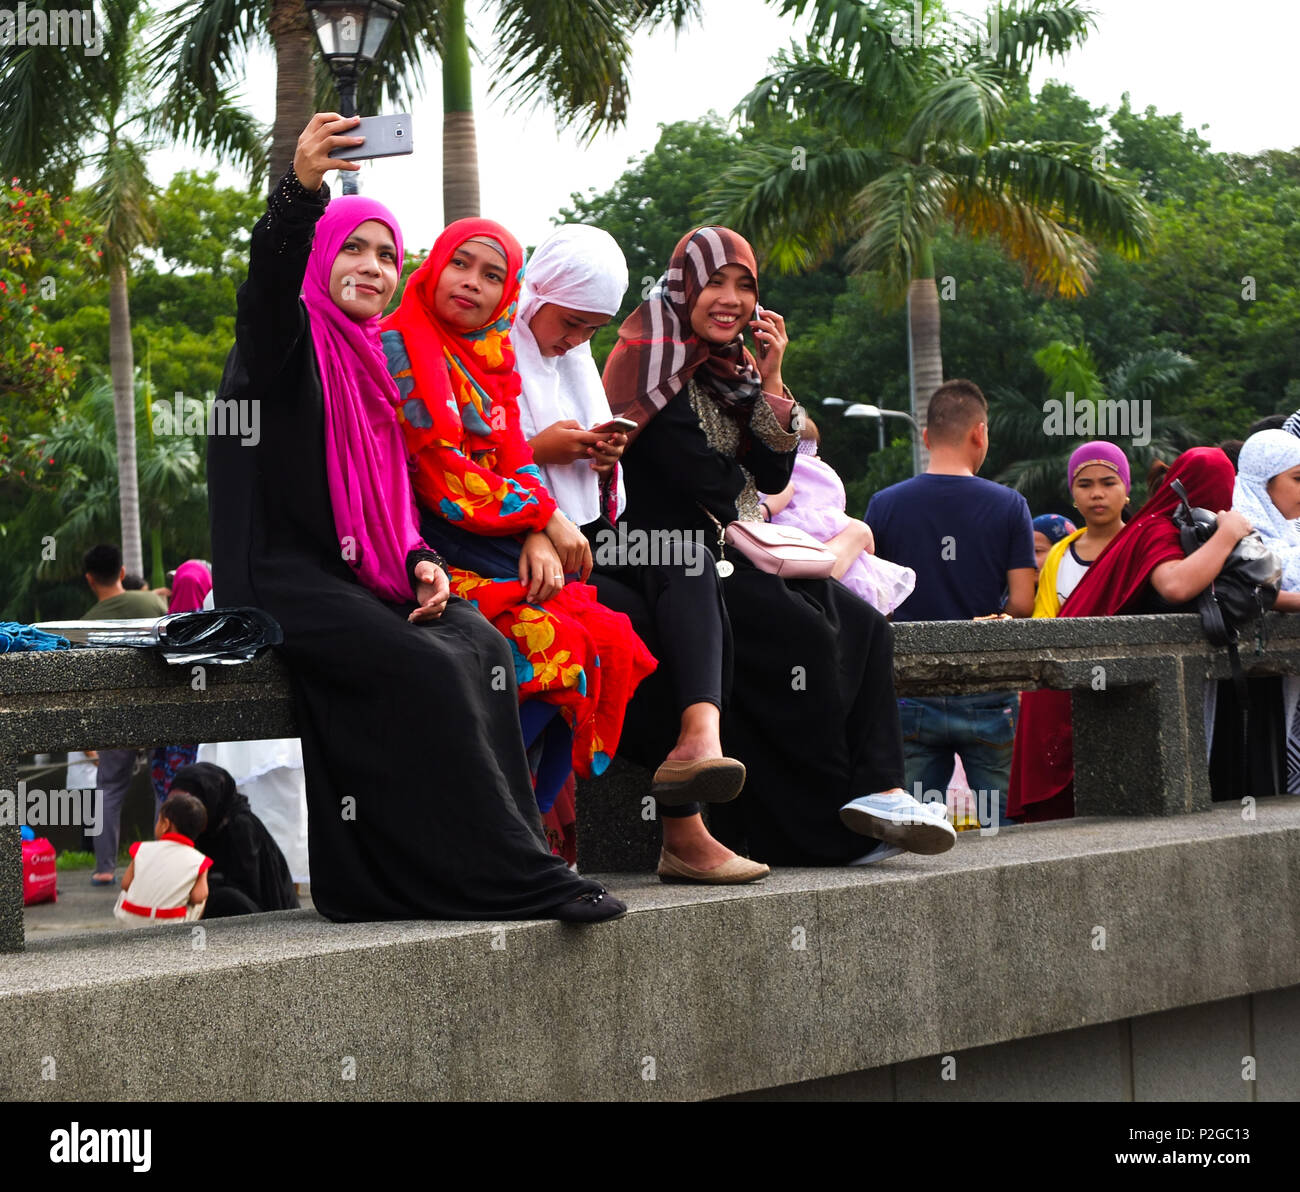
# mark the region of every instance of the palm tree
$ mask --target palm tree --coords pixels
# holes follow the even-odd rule
[[[101,370],[94,370],[85,396],[55,421],[49,431],[30,443],[57,463],[58,486],[51,495],[43,495],[21,519],[34,519],[42,534],[52,534],[56,542],[89,544],[111,538],[117,528],[112,512],[117,506],[120,481],[116,429],[118,404],[115,380]],[[141,439],[139,455],[139,487],[147,514],[152,553],[150,573],[136,568],[137,574],[150,574],[152,587],[163,585],[164,558],[178,559],[202,552],[208,539],[208,515],[202,444],[186,434],[154,436],[149,415],[151,395],[148,381],[137,370],[131,397],[135,423],[143,422],[149,432]],[[18,604],[27,600],[40,581],[78,578],[81,550],[61,550],[53,561],[34,561],[14,573],[14,592],[6,594]],[[21,535],[23,525],[15,525],[15,532]]]
[[[878,270],[896,297],[907,301],[912,411],[924,427],[929,397],[942,381],[939,302],[933,246],[937,230],[947,221],[963,234],[994,237],[1035,283],[1062,297],[1084,292],[1096,263],[1090,237],[1135,257],[1152,243],[1151,216],[1133,186],[1117,178],[1091,146],[1060,143],[1006,143],[999,138],[1011,95],[1025,87],[1029,69],[1040,56],[1058,56],[1084,40],[1094,18],[1077,0],[1016,0],[991,7],[984,28],[961,30],[947,21],[937,2],[914,10],[912,0],[780,0],[785,13],[812,15],[813,33],[804,47],[778,54],[773,71],[742,101],[741,112],[758,126],[785,113],[806,119],[821,130],[820,141],[801,156],[784,149],[758,148],[744,152],[714,188],[708,200],[716,217],[751,236],[772,265],[785,272],[808,268],[845,246],[856,271]],[[921,471],[925,458],[918,442],[914,466]],[[919,37],[912,18],[922,12]]]
[[[118,485],[122,554],[128,571],[143,573],[133,390],[134,367],[128,290],[131,260],[154,239],[153,188],[147,173],[147,154],[160,146],[158,132],[173,122],[168,107],[155,105],[148,89],[147,30],[152,16],[144,0],[110,0],[102,5],[102,54],[77,54],[56,46],[9,49],[0,61],[0,105],[8,116],[0,144],[0,168],[28,183],[69,187],[79,167],[90,171],[94,179],[88,190],[89,213],[104,227],[103,256],[110,288],[110,365],[115,400]],[[248,115],[221,104],[221,95],[211,99],[212,123],[192,126],[188,135],[211,148],[257,169],[262,160],[261,131]],[[57,81],[57,94],[51,92],[46,67]]]
[[[1170,461],[1198,440],[1176,417],[1154,414],[1140,438],[1149,438],[1145,444],[1108,433],[1054,434],[1045,439],[1045,402],[1011,389],[991,388],[992,473],[997,481],[1021,491],[1035,513],[1068,508],[1068,493],[1065,481],[1069,455],[1083,442],[1100,438],[1116,440],[1129,459],[1134,483],[1133,504],[1137,507],[1145,495],[1143,476],[1154,458]],[[1045,377],[1048,400],[1069,400],[1076,410],[1086,404],[1100,412],[1102,402],[1143,402],[1151,412],[1158,410],[1162,399],[1176,394],[1196,367],[1191,358],[1170,349],[1154,349],[1132,355],[1105,376],[1101,376],[1087,347],[1057,342],[1046,345],[1033,358]]]
[[[576,125],[587,137],[626,119],[631,34],[637,29],[665,24],[680,30],[699,10],[699,0],[496,0],[497,38],[488,62],[496,77],[492,87],[514,103],[548,102],[564,125]],[[179,0],[167,9],[163,34],[153,49],[159,78],[166,81],[174,129],[188,133],[213,126],[209,95],[229,96],[251,47],[270,42],[277,67],[277,96],[269,163],[271,178],[278,178],[291,164],[297,137],[315,109],[331,106],[332,81],[322,64],[314,63],[311,26],[302,0]],[[465,0],[406,0],[379,57],[361,81],[356,102],[360,111],[377,111],[386,103],[402,106],[423,90],[425,55],[441,60],[444,104],[444,221],[479,213],[478,165],[471,90],[471,59]]]

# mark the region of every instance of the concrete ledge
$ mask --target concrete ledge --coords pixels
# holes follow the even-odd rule
[[[332,925],[306,911],[207,925],[201,951],[187,928],[38,942],[25,954],[0,957],[0,1097],[22,1099],[699,1099],[785,1085],[1300,984],[1300,798],[1260,801],[1257,820],[1244,822],[1236,805],[1176,818],[1087,820],[1009,829],[993,838],[964,833],[957,848],[938,858],[901,857],[866,870],[784,870],[757,886],[729,890],[667,886],[641,875],[608,879],[633,908],[625,920],[586,930],[549,923]]]

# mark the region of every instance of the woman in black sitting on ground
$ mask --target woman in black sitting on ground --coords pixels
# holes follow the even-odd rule
[[[546,848],[522,741],[513,663],[507,642],[468,602],[452,598],[439,558],[421,541],[395,406],[398,398],[379,339],[379,317],[396,292],[402,261],[400,229],[386,208],[356,195],[329,202],[325,171],[360,167],[328,156],[331,149],[361,143],[349,134],[357,119],[318,113],[300,138],[292,170],[279,181],[252,236],[248,279],[239,294],[235,342],[219,397],[252,403],[261,437],[255,446],[224,435],[209,439],[208,474],[217,604],[259,606],[277,618],[285,634],[280,652],[291,672],[306,775],[313,902],[334,920],[558,918],[581,922],[613,917],[626,909],[594,882],[580,878]]]
[[[207,813],[207,826],[195,842],[195,847],[213,862],[207,874],[210,893],[204,913],[204,919],[297,908],[299,904],[287,862],[272,836],[252,810],[247,798],[238,792],[233,778],[225,769],[210,763],[195,763],[178,769],[168,793],[186,792],[201,800]]]

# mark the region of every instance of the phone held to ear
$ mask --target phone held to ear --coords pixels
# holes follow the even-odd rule
[[[622,417],[616,417],[608,421],[591,427],[590,431],[594,433],[608,433],[621,432],[626,433],[636,429],[638,424],[633,420]]]
[[[339,147],[332,150],[328,156],[352,161],[367,160],[409,154],[413,152],[411,116],[407,114],[394,114],[381,116],[364,117],[356,127],[341,135],[366,137],[361,145]]]
[[[765,340],[759,340],[756,335],[755,337],[759,358],[766,356],[769,346]],[[754,319],[761,319],[765,314],[764,308],[756,304],[754,315]]]

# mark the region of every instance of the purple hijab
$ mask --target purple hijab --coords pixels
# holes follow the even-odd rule
[[[356,195],[333,199],[318,223],[302,289],[324,393],[326,467],[331,502],[342,555],[366,587],[384,599],[409,603],[412,595],[406,569],[407,553],[425,545],[420,537],[405,448],[394,410],[400,397],[395,383],[390,377],[380,339],[380,317],[354,322],[330,297],[329,284],[333,264],[346,239],[365,221],[378,220],[390,230],[401,262],[403,237],[391,212],[375,200]]]

